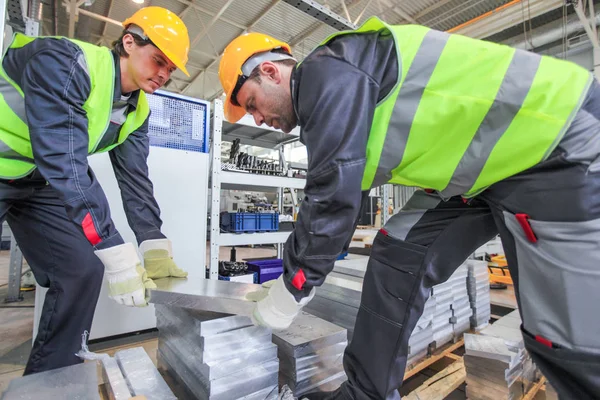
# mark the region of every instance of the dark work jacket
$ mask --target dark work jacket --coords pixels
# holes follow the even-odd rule
[[[88,141],[87,119],[82,107],[91,92],[90,78],[80,64],[83,54],[75,44],[65,39],[45,38],[33,42],[21,48],[9,50],[3,60],[3,66],[8,76],[23,88],[27,119],[36,169],[29,175],[10,184],[27,187],[49,184],[64,203],[69,218],[81,229],[80,223],[86,214],[90,213],[101,241],[94,248],[103,249],[124,243],[112,221],[108,202],[100,185],[88,164]],[[114,172],[117,179],[128,222],[140,244],[143,240],[164,238],[161,229],[160,209],[153,195],[153,186],[148,176],[147,158],[149,153],[148,118],[143,125],[109,153]],[[126,103],[121,100],[120,64],[118,55],[113,52],[115,63],[115,81],[100,84],[114,85],[114,98],[111,122],[98,147],[102,148],[117,141],[120,128],[125,119],[125,114],[134,111],[140,91],[132,92]],[[50,120],[53,130],[47,129]]]
[[[305,196],[301,204],[296,227],[285,244],[284,261],[286,286],[299,299],[307,295],[312,287],[321,285],[327,275],[332,269],[337,256],[349,246],[356,224],[362,201],[368,193],[361,190],[361,183],[365,167],[367,142],[376,106],[392,89],[398,76],[397,58],[392,36],[381,36],[377,33],[343,35],[311,52],[292,73],[291,88],[294,108],[301,128],[300,140],[306,146],[308,155],[308,168]],[[306,280],[300,291],[291,282],[301,268]]]

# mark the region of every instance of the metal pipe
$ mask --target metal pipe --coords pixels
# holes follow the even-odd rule
[[[98,20],[116,25],[120,27],[122,27],[122,23],[116,20],[97,14],[81,8],[77,11],[80,13],[87,16]]]
[[[584,30],[581,23],[578,19],[568,22],[565,29],[563,29],[562,21],[555,22],[547,24],[533,30],[530,34],[528,40],[524,39],[524,34],[514,38],[512,38],[502,43],[516,48],[530,50],[534,49],[559,40],[564,36],[573,35],[571,34]],[[600,24],[600,13],[596,13],[595,20],[596,25]]]
[[[513,0],[493,10],[483,14],[455,27],[448,30],[447,33],[452,33],[460,29],[468,26],[476,22],[491,16],[495,13],[497,13],[501,11],[516,5],[516,4],[521,3],[522,0]]]

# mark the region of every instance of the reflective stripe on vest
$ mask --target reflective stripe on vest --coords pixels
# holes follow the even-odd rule
[[[127,137],[144,123],[149,114],[149,107],[144,93],[140,91],[138,102],[136,110],[128,115],[120,130],[117,142],[102,149],[96,149],[109,125],[113,101],[115,76],[114,59],[110,50],[104,47],[100,47],[76,40],[67,39],[76,44],[83,52],[78,62],[84,68],[90,79],[91,92],[83,107],[86,112],[88,127],[88,154],[108,151],[125,141]],[[6,179],[15,179],[28,175],[35,167],[26,116],[24,95],[20,87],[8,77],[4,69],[0,67],[0,112],[2,116],[0,123],[0,177]],[[45,40],[45,38],[36,38],[17,33],[8,49],[20,48],[36,40]]]
[[[494,183],[520,172],[544,160],[558,144],[579,108],[592,81],[592,74],[572,63],[458,35],[453,35],[416,25],[389,26],[373,16],[357,32],[377,31],[394,36],[398,60],[399,79],[396,86],[376,107],[367,147],[367,163],[362,183],[363,191],[387,182],[436,189],[444,198],[460,194],[471,197]]]

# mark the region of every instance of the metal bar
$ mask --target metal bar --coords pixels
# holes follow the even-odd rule
[[[9,0],[6,2],[4,2],[3,12],[8,14],[8,19],[7,23],[12,27],[14,31],[24,32],[25,29],[24,14],[22,10],[21,1],[19,0]]]
[[[122,23],[119,21],[100,15],[89,11],[84,9],[78,8],[77,12],[87,16],[107,23],[111,23],[118,26],[122,27]]]
[[[369,0],[359,15],[354,22],[355,25],[358,24],[358,23],[367,9],[370,5],[372,1],[373,0]]]
[[[223,53],[222,53],[210,63],[204,70],[199,72],[188,84],[182,91],[181,93],[186,93],[189,89],[192,86],[196,83],[203,74],[203,72],[210,69],[214,65],[218,62]],[[249,26],[243,27],[244,30],[242,34],[250,30],[264,18],[265,16],[280,0],[275,0],[268,6],[266,8]],[[209,100],[211,102],[221,95],[222,90],[217,94],[212,96]]]
[[[419,22],[402,9],[398,6],[393,7],[393,11],[400,15],[401,17],[410,22],[414,24],[419,24]]]
[[[213,16],[216,14],[196,4],[192,1],[184,0],[175,0],[181,3],[190,6],[208,15]],[[240,29],[245,29],[245,26],[226,18],[221,18],[221,21]]]
[[[2,33],[3,33],[0,37],[0,50],[3,54],[4,46],[4,35],[6,20],[6,12],[7,4],[6,0],[0,0],[0,28]]]
[[[389,210],[389,201],[390,185],[386,184],[382,186],[382,214],[381,212],[382,219],[381,223],[382,227],[383,227],[390,217]]]
[[[11,231],[10,265],[9,266],[9,279],[7,296],[5,300],[6,303],[22,301],[23,299],[20,293],[22,270],[22,266],[23,256],[17,243]]]
[[[211,195],[210,214],[211,212],[210,249],[209,274],[209,279],[218,280],[218,275],[219,247],[220,225],[220,201],[221,181],[220,177],[221,169],[221,149],[222,135],[223,113],[223,102],[216,99],[213,103],[213,130],[211,151],[212,155]]]
[[[159,304],[197,310],[239,315],[250,316],[254,308],[255,303],[246,297],[249,293],[261,290],[261,286],[253,284],[223,281],[212,279],[184,280],[172,278],[156,279],[157,288],[149,290],[150,303]]]
[[[350,17],[349,11],[345,3],[345,0],[340,0],[343,10],[346,16],[346,18],[349,22],[351,19],[351,15]]]
[[[580,0],[574,7],[576,13],[580,20],[582,25],[588,36],[590,40],[595,47],[599,47],[599,43],[598,38],[594,33],[591,26],[590,20],[586,16],[583,10],[582,5],[583,4]]]
[[[219,56],[219,53],[216,48],[214,44],[214,43],[209,35],[207,35],[210,44],[214,52],[214,56],[210,58],[213,59]],[[201,24],[202,26],[204,31],[207,32],[208,30],[205,25],[203,20],[199,13],[195,8],[194,10],[194,14],[195,12],[196,17]],[[195,46],[194,45],[193,43],[191,47]]]
[[[70,38],[74,38],[75,32],[75,28],[77,15],[77,11],[78,7],[77,4],[77,0],[70,0],[68,9],[69,15],[69,20],[68,37]]]
[[[287,3],[326,24],[338,30],[344,30],[348,29],[351,30],[356,29],[356,26],[349,21],[316,2],[311,0],[283,0]]]
[[[108,16],[111,14],[114,3],[114,0],[110,0],[107,15]],[[105,23],[103,27],[102,36],[102,37],[106,36],[106,33],[108,25],[108,21],[104,21]]]
[[[207,34],[210,29],[220,18],[227,9],[235,0],[228,0],[221,8],[213,17],[206,27],[192,40],[191,45],[190,47],[194,47],[198,42],[200,40]]]

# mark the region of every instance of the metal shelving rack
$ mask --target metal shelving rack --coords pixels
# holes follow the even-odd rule
[[[275,188],[279,194],[279,210],[282,209],[283,188],[303,189],[305,185],[305,179],[247,173],[221,170],[221,145],[223,140],[230,141],[239,138],[241,144],[282,150],[284,145],[299,140],[299,127],[288,134],[276,129],[270,128],[264,125],[257,126],[251,116],[247,115],[237,123],[232,124],[224,120],[222,101],[218,99],[213,101],[213,112],[212,135],[210,148],[212,164],[210,177],[211,201],[209,205],[211,218],[210,229],[210,244],[209,279],[218,279],[219,246],[230,246],[276,244],[278,251],[278,257],[281,257],[284,243],[292,232],[249,233],[220,233],[220,190],[225,189],[261,191],[271,191]]]

